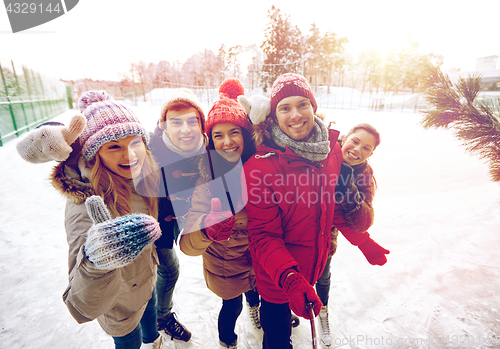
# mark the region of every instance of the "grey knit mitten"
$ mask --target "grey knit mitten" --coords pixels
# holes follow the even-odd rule
[[[161,235],[161,231],[157,220],[151,216],[144,214],[130,214],[112,219],[110,214],[100,196],[90,196],[85,203],[89,215],[95,224],[89,229],[87,239],[84,246],[84,252],[87,257],[98,269],[107,270],[111,270],[123,267],[133,262],[145,247],[158,239]]]

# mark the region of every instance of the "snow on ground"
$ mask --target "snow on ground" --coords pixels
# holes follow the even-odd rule
[[[328,118],[337,122],[333,127],[345,133],[358,122],[369,122],[382,134],[382,143],[371,158],[379,188],[375,197],[375,223],[370,230],[371,236],[383,246],[391,250],[388,263],[383,267],[370,265],[359,250],[340,236],[338,251],[332,262],[332,283],[329,303],[333,348],[491,348],[500,347],[500,228],[500,186],[489,180],[487,166],[475,157],[466,154],[449,130],[425,130],[418,125],[421,114],[340,110],[327,110]],[[41,349],[66,348],[113,348],[113,340],[102,331],[96,321],[80,325],[71,317],[61,299],[67,283],[67,247],[63,225],[64,200],[50,185],[47,179],[54,164],[28,164],[16,154],[14,139],[0,148],[0,162],[2,166],[0,196],[0,349],[34,348]],[[194,334],[190,343],[167,343],[167,348],[218,348],[217,329],[217,316],[222,301],[207,289],[203,279],[201,257],[187,257],[178,250],[181,266],[181,275],[174,294],[175,308],[179,318]],[[259,334],[251,330],[247,307],[236,324],[241,348],[260,348]],[[309,322],[303,319],[300,326],[293,331],[294,349],[311,348]],[[157,121],[158,108],[142,107],[135,109],[151,131]],[[75,111],[70,111],[55,119],[66,123]]]

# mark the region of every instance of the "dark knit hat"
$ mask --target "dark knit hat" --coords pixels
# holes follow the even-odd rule
[[[217,124],[222,123],[232,123],[246,129],[251,132],[251,125],[246,113],[242,106],[237,102],[237,97],[244,94],[244,88],[238,79],[226,79],[221,85],[219,89],[219,100],[216,101],[210,110],[206,122],[206,134],[210,136],[211,129]]]
[[[317,109],[317,104],[314,95],[310,86],[306,78],[300,75],[292,73],[287,73],[278,77],[275,81],[272,87],[271,92],[271,115],[275,115],[277,105],[282,99],[293,96],[302,96],[308,98],[313,107],[315,113]]]
[[[198,101],[195,95],[191,90],[184,88],[178,88],[173,91],[164,102],[161,108],[161,112],[159,120],[160,124],[166,122],[166,112],[180,102],[185,102],[189,104],[193,107],[197,109],[200,115],[200,119],[202,132],[205,132],[205,114]]]
[[[82,146],[82,152],[86,160],[91,160],[95,155],[101,146],[107,142],[127,137],[133,135],[141,135],[147,147],[149,143],[149,134],[140,122],[131,109],[119,103],[115,102],[113,98],[104,91],[88,91],[81,96],[78,102],[80,110],[87,120],[86,126],[80,136],[80,142]]]

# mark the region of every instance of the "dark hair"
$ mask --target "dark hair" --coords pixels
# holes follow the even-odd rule
[[[242,134],[244,143],[243,151],[241,157],[242,163],[244,163],[256,152],[256,148],[252,138],[252,137],[251,133],[245,128],[241,127],[240,126]],[[209,141],[208,148],[210,150],[215,150],[213,139],[211,134],[209,135],[208,136]]]
[[[346,138],[348,137],[353,133],[360,129],[362,129],[374,136],[375,140],[375,145],[374,150],[379,145],[381,140],[379,132],[371,125],[367,123],[362,123],[355,126],[350,130],[346,136]]]
[[[209,158],[211,174],[213,179],[218,177],[231,171],[239,162],[230,163],[219,154],[215,149],[211,132],[208,136],[208,140],[207,153]],[[243,147],[243,151],[240,159],[244,164],[256,151],[255,144],[254,144],[251,133],[245,128],[241,127],[241,130],[244,144]],[[224,211],[230,209],[235,215],[235,209],[233,206],[234,201],[233,201],[228,197],[229,208],[224,202],[223,207]],[[236,191],[241,193],[241,178],[238,176],[237,180],[231,182],[235,187],[233,188],[240,188]],[[228,180],[227,176],[225,180]]]
[[[180,110],[193,107],[193,108],[197,109],[195,106],[187,101],[183,100],[177,100],[171,103],[171,104],[165,112],[165,116],[169,110],[179,111]]]

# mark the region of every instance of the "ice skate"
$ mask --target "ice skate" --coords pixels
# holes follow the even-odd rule
[[[165,349],[165,347],[163,344],[162,340],[162,336],[160,335],[154,342],[150,343],[143,343],[141,347],[141,349]]]
[[[191,339],[191,332],[183,325],[177,320],[177,315],[173,312],[158,320],[158,329],[161,335],[167,338],[170,337],[171,340],[175,339],[187,342]]]
[[[321,328],[321,338],[326,340],[322,340],[324,345],[328,347],[331,346],[331,336],[329,324],[329,320],[328,309],[327,305],[323,305],[321,309],[319,315],[319,320]]]
[[[236,339],[233,343],[229,344],[229,345],[219,340],[219,343],[222,348],[237,349],[237,341]]]
[[[254,328],[257,329],[261,329],[260,316],[259,309],[259,305],[256,305],[248,308],[250,319]]]

